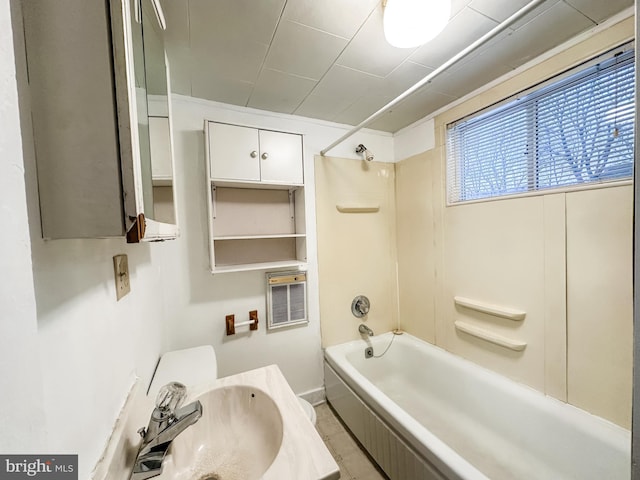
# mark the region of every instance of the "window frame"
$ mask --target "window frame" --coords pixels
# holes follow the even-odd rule
[[[536,124],[538,113],[537,100],[564,90],[569,91],[572,85],[578,85],[586,78],[597,75],[594,71],[594,67],[610,68],[611,64],[618,63],[618,59],[622,58],[621,65],[632,63],[636,69],[634,55],[635,41],[631,40],[564,71],[517,93],[464,117],[446,124],[445,133],[445,194],[447,206],[553,194],[564,192],[614,187],[633,183],[633,160],[631,167],[631,173],[628,177],[607,179],[545,187],[539,187],[539,143],[534,139],[538,128]],[[521,109],[534,118],[526,121],[526,135],[529,142],[526,149],[527,161],[527,175],[526,190],[465,199],[463,175],[467,166],[455,149],[465,146],[457,139],[454,147],[451,137],[453,129],[472,120],[476,121],[486,118],[491,118],[501,113],[504,115],[511,110],[515,112]],[[512,162],[515,168],[518,162]],[[450,158],[456,154],[458,158]]]

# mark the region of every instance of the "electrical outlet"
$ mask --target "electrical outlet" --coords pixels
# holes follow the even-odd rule
[[[130,292],[130,281],[128,265],[128,258],[126,254],[122,254],[113,256],[116,296],[118,301]]]

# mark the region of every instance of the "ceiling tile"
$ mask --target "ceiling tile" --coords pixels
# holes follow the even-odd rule
[[[469,4],[471,0],[451,0],[451,17],[453,17],[456,15],[464,8]]]
[[[425,66],[432,67],[438,67],[496,26],[498,23],[469,8],[464,8],[461,12],[452,19],[447,26],[444,31],[428,43],[419,48],[416,52],[411,55],[410,60]]]
[[[320,119],[330,121],[335,121],[336,116],[342,111],[346,109],[355,100],[351,97],[327,97],[310,94],[303,102],[294,113],[301,116]]]
[[[250,0],[217,0],[213,2],[206,0],[189,0],[191,65],[195,69],[203,68],[227,79],[236,79],[241,82],[255,83],[262,66],[284,4],[284,0],[264,0],[260,2],[254,2]],[[216,64],[217,70],[211,66]]]
[[[363,96],[358,99],[348,107],[335,116],[335,121],[351,125],[357,125],[391,101],[394,97],[380,96]]]
[[[463,64],[434,79],[430,86],[435,91],[449,95],[456,98],[460,98],[469,93],[487,84],[512,70],[513,68],[500,62],[500,58],[494,55],[492,51],[486,51]]]
[[[532,0],[510,0],[506,2],[505,0],[472,0],[469,4],[470,8],[498,22],[502,22],[529,3]]]
[[[515,30],[523,26],[550,9],[562,0],[547,0],[535,8],[518,20],[512,23],[510,26],[511,29]],[[511,14],[516,13],[517,9],[514,8]]]
[[[391,132],[395,132],[408,125],[426,116],[432,112],[452,102],[454,98],[448,95],[433,91],[428,87],[413,95],[408,99],[395,107],[389,112],[370,124],[367,128]]]
[[[247,46],[254,43],[270,44],[285,4],[285,0],[261,0],[257,2],[253,0],[189,0],[189,5],[191,37],[191,47],[197,47],[200,43],[204,44],[214,42],[222,42],[228,46],[232,43],[240,41]]]
[[[362,95],[367,90],[379,89],[383,80],[379,77],[355,70],[339,65],[334,65],[324,77],[317,85],[313,92],[314,95],[325,97],[347,97],[356,98]]]
[[[284,19],[294,21],[350,40],[355,34],[374,8],[378,5],[379,0],[288,0],[283,16]]]
[[[324,75],[347,44],[347,40],[331,34],[290,21],[282,21],[279,27],[268,54],[265,67],[296,75],[318,80]]]
[[[217,44],[213,44],[208,48],[191,48],[191,70],[207,69],[219,76],[244,82],[255,83],[267,53],[268,47],[264,44],[237,42],[227,46]]]
[[[394,98],[404,92],[428,75],[434,69],[409,61],[405,61],[380,82],[380,88],[375,92],[379,95],[383,95],[390,96]]]
[[[386,42],[382,27],[382,7],[377,7],[360,30],[351,41],[337,61],[337,64],[382,77],[387,76],[416,49],[401,49],[393,47]]]
[[[288,113],[292,113],[311,91],[317,82],[306,78],[298,77],[281,72],[269,69],[263,69],[255,85],[249,100],[247,106],[255,108],[277,112]]]
[[[564,0],[570,5],[577,9],[590,19],[597,23],[599,23],[613,15],[625,9],[634,5],[634,0],[609,0],[605,1],[601,0]]]
[[[501,63],[516,67],[521,65],[550,49],[561,44],[579,33],[593,26],[593,22],[563,2],[558,2],[538,16],[492,46],[491,51]]]
[[[195,97],[235,105],[245,106],[253,89],[253,83],[227,78],[219,75],[217,66],[206,65],[199,65],[193,69],[191,77],[192,87],[192,95]]]

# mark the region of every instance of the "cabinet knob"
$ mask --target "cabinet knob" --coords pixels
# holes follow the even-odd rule
[[[261,157],[264,161],[265,160],[268,158],[268,153],[264,152],[266,153],[262,153]]]
[[[250,153],[251,158],[256,158],[257,156],[257,150],[256,152],[255,150]]]

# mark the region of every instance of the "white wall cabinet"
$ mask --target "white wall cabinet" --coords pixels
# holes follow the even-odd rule
[[[206,130],[210,147],[209,157],[210,169],[214,180],[249,182],[288,185],[303,185],[302,142],[301,135],[212,122],[207,122]]]
[[[298,267],[306,265],[306,236],[302,135],[270,131],[206,121],[205,126],[205,136],[207,144],[207,187],[208,195],[210,267],[212,273],[216,273]]]

